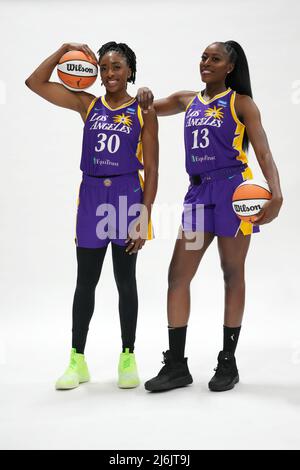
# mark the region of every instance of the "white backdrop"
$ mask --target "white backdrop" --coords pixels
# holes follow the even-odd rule
[[[132,1],[0,1],[1,69],[0,81],[1,159],[1,309],[0,358],[1,402],[0,447],[6,449],[53,449],[57,448],[100,449],[146,449],[299,448],[300,366],[299,273],[298,148],[300,97],[299,35],[298,22],[300,6],[298,0],[246,1]],[[129,93],[134,94],[139,86],[150,86],[157,98],[181,89],[201,90],[198,66],[202,50],[212,41],[234,39],[244,47],[249,62],[254,98],[261,111],[264,126],[281,176],[284,204],[280,217],[253,237],[247,263],[247,304],[237,354],[241,382],[233,391],[214,395],[206,389],[222,343],[223,283],[215,242],[210,248],[193,282],[191,319],[189,324],[186,350],[194,383],[192,387],[158,395],[147,394],[142,388],[127,391],[116,389],[116,373],[120,344],[117,298],[112,271],[111,254],[109,249],[97,292],[96,307],[85,352],[94,379],[91,383],[68,393],[54,392],[54,382],[66,367],[71,345],[71,307],[76,278],[74,235],[77,192],[81,177],[79,167],[82,132],[81,117],[75,113],[54,106],[29,91],[23,82],[38,65],[64,42],[86,42],[95,52],[106,41],[126,42],[137,53],[137,86],[129,86]],[[139,256],[138,277],[140,306],[136,353],[142,381],[155,375],[160,367],[161,351],[167,349],[166,306],[167,271],[177,232],[173,228],[168,237],[148,242]],[[181,205],[188,183],[184,168],[183,115],[160,119],[160,175],[157,204]],[[250,163],[257,177],[261,175],[254,154],[250,151]],[[96,96],[103,93],[98,80],[91,90]],[[161,228],[157,217],[156,232]]]

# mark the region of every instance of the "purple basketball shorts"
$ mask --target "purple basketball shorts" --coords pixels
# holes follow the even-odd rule
[[[234,174],[228,175],[228,170],[224,175],[218,170],[215,172],[218,177],[214,177],[214,172],[210,172],[211,177],[204,176],[201,180],[201,184],[190,184],[189,188],[184,200],[184,208],[182,216],[182,226],[184,231],[201,232],[210,232],[218,236],[227,237],[235,237],[240,230],[244,235],[249,235],[253,233],[259,232],[259,227],[254,225],[249,222],[241,221],[232,209],[232,197],[236,188],[245,180],[241,172]]]
[[[139,177],[139,173],[135,172],[129,174],[100,177],[94,177],[83,174],[83,178],[80,186],[78,204],[76,226],[76,237],[75,242],[78,247],[89,248],[99,248],[107,246],[111,242],[122,246],[126,246],[125,240],[128,238],[128,232],[131,222],[134,222],[139,216],[143,199],[143,193],[142,184]],[[153,237],[151,224],[149,224],[148,229],[147,239],[152,239]]]

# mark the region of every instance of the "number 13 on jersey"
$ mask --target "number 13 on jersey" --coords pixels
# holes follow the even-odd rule
[[[200,135],[201,133],[199,145],[198,144],[198,139],[199,129],[196,130],[192,132],[193,136],[193,144],[192,149],[203,148],[205,148],[209,146],[209,139],[208,137],[209,133],[209,129],[205,128],[203,128],[202,130],[201,128]]]

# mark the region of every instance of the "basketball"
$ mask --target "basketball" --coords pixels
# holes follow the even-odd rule
[[[235,190],[232,199],[232,206],[234,211],[238,217],[242,220],[250,222],[254,222],[253,216],[257,215],[259,213],[266,202],[271,199],[272,195],[270,189],[265,181],[252,179],[244,182],[239,185]]]
[[[70,90],[75,91],[80,91],[89,87],[95,82],[98,72],[97,63],[83,52],[79,51],[69,51],[62,56],[57,66],[58,77],[63,85]]]

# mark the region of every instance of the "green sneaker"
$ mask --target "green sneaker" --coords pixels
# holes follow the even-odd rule
[[[87,365],[85,361],[84,354],[76,353],[76,349],[72,348],[71,352],[70,363],[64,374],[56,381],[55,388],[58,390],[64,390],[76,388],[81,383],[87,382],[90,380],[90,376]]]
[[[120,356],[118,368],[118,384],[119,388],[134,388],[138,386],[140,382],[138,375],[137,367],[134,353],[130,353],[128,348],[126,348],[124,353],[121,353]]]

